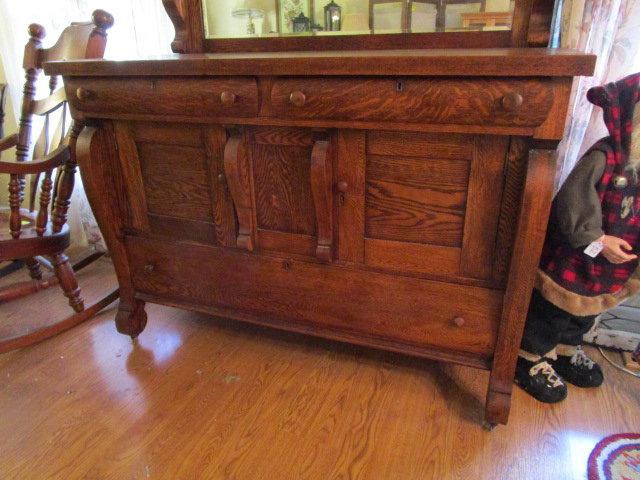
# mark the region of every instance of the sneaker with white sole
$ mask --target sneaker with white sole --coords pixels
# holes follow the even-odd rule
[[[602,369],[597,363],[587,356],[581,346],[577,346],[574,354],[570,356],[562,355],[558,355],[557,360],[551,361],[552,365],[557,372],[568,382],[579,387],[587,388],[600,386],[604,379]]]
[[[567,395],[567,387],[561,376],[557,374],[553,367],[545,357],[537,361],[531,361],[518,356],[515,378],[515,383],[536,399],[545,403],[556,403],[565,399]]]

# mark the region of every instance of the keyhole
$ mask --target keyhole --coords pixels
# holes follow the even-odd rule
[[[401,92],[404,91],[404,83],[402,80],[398,80],[396,83],[396,90],[397,92]]]

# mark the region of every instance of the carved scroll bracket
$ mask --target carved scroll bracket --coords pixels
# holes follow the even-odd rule
[[[330,262],[333,255],[333,205],[332,170],[330,150],[330,142],[326,140],[316,140],[312,149],[310,174],[311,180],[311,189],[315,206],[317,225],[317,243],[316,254],[317,258],[325,262]]]
[[[252,178],[250,162],[247,153],[243,135],[236,132],[228,138],[224,151],[224,168],[228,186],[235,206],[238,220],[238,229],[237,246],[252,252],[256,242],[256,222],[253,208],[252,191]]]

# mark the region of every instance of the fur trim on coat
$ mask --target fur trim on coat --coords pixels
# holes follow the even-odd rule
[[[640,292],[640,279],[637,277],[638,271],[627,281],[621,290],[614,294],[610,293],[603,294],[596,296],[585,296],[574,293],[564,288],[558,284],[542,270],[538,269],[537,273],[535,286],[541,293],[544,298],[556,306],[576,316],[580,316],[597,315],[616,306],[628,298]]]

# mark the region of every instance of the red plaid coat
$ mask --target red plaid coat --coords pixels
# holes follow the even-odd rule
[[[603,116],[610,135],[596,143],[589,151],[600,150],[606,155],[606,165],[602,178],[596,186],[602,206],[602,229],[606,234],[624,239],[633,247],[633,253],[640,254],[640,197],[638,193],[639,187],[636,174],[626,169],[633,126],[632,119],[635,105],[640,98],[640,74],[634,74],[615,83],[591,89],[588,93],[588,99],[593,103],[603,108]],[[602,255],[592,258],[583,253],[584,247],[574,248],[560,235],[554,225],[550,224],[541,257],[540,268],[546,275],[563,288],[579,295],[591,297],[608,293],[614,294],[620,291],[637,268],[639,262],[633,261],[617,265],[609,262]],[[624,219],[621,215],[623,198],[632,197],[633,209]],[[617,188],[612,180],[620,175],[627,178],[627,185],[623,188]]]

